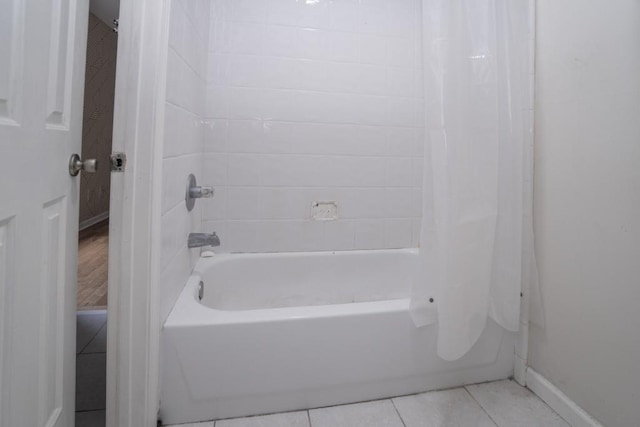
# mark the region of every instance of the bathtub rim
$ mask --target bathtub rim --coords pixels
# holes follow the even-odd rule
[[[302,319],[353,316],[374,313],[409,312],[410,297],[399,299],[321,305],[267,308],[247,310],[222,310],[209,307],[204,305],[198,301],[198,285],[208,270],[223,262],[241,259],[248,260],[255,259],[291,257],[313,257],[349,255],[357,256],[362,255],[407,254],[416,257],[418,253],[417,248],[342,251],[294,252],[270,253],[241,253],[219,254],[210,258],[200,258],[165,322],[164,327],[179,327],[232,324],[244,324]]]

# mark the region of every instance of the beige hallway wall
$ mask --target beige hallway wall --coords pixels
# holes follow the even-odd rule
[[[110,183],[109,160],[112,143],[113,112],[117,41],[117,36],[110,27],[101,21],[94,15],[90,14],[89,21],[85,86],[82,143],[82,158],[96,158],[99,162],[98,172],[94,174],[82,174],[80,193],[80,221],[81,225],[89,220],[109,214],[109,195]]]

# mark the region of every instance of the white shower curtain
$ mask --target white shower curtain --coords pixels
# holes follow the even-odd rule
[[[426,131],[423,192],[423,210],[419,266],[412,293],[411,314],[417,327],[438,322],[438,355],[447,360],[455,360],[466,354],[480,336],[489,317],[508,330],[518,331],[521,288],[534,271],[531,225],[532,174],[531,127],[528,119],[532,114],[530,83],[531,79],[530,4],[529,0],[423,0],[423,40]]]

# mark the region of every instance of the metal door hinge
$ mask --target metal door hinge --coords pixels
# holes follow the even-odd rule
[[[114,172],[124,172],[126,164],[126,154],[124,153],[112,153],[110,157],[111,171]]]

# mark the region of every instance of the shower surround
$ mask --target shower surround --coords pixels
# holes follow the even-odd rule
[[[418,0],[384,1],[241,1],[223,0],[212,3],[207,74],[207,98],[205,131],[204,182],[216,187],[216,198],[203,211],[206,231],[216,231],[223,237],[221,250],[227,252],[265,252],[369,249],[417,247],[420,225],[423,139],[422,84],[419,4]],[[336,201],[338,208],[338,219],[334,221],[310,221],[310,210],[313,201]]]
[[[200,252],[186,248],[186,235],[191,232],[217,232],[222,242],[216,252],[268,252],[407,248],[418,246],[421,218],[424,137],[420,0],[383,1],[209,0],[175,0],[171,2],[163,159],[161,317],[164,321],[194,267]],[[197,204],[190,214],[182,206],[188,173],[195,173],[199,183],[215,187],[215,197]],[[338,218],[332,221],[311,221],[312,202],[337,202]]]
[[[162,332],[162,369],[160,413],[164,422],[181,423],[308,408],[380,398],[512,376],[516,335],[490,320],[469,352],[454,362],[437,357],[438,323],[416,328],[410,313],[422,217],[425,105],[432,107],[423,97],[423,13],[421,0],[173,0],[167,94],[174,97],[166,117],[164,177],[166,219],[163,223]],[[199,183],[215,187],[215,198],[198,202],[196,210],[187,215],[182,201],[187,174],[196,171]],[[198,259],[199,251],[185,248],[188,232],[218,232],[222,243],[214,257]],[[311,211],[314,202],[336,202],[338,218],[328,221],[313,221]],[[439,302],[427,299],[432,313],[437,313]],[[437,289],[426,282],[421,290],[428,294]],[[205,43],[188,43],[205,35]]]

